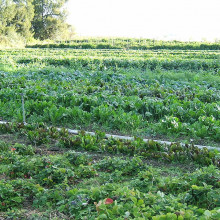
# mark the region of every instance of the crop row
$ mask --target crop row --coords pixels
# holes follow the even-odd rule
[[[219,54],[218,50],[214,52],[212,51],[171,51],[167,50],[155,51],[140,51],[134,50],[130,51],[122,50],[78,50],[64,49],[60,50],[54,49],[29,49],[23,50],[4,50],[0,51],[0,56],[3,57],[16,59],[17,57],[24,58],[35,58],[40,57],[49,58],[79,58],[79,59],[84,57],[104,59],[105,58],[120,58],[133,60],[140,59],[160,59],[165,60],[163,59],[170,60],[191,59],[202,60],[200,61],[207,60],[218,60]]]
[[[63,128],[60,132],[55,128],[52,127],[48,129],[44,124],[30,125],[24,126],[23,124],[10,123],[6,124],[0,124],[0,132],[4,134],[5,133],[9,133],[18,132],[28,137],[32,144],[36,145],[40,145],[50,143],[51,139],[54,140],[58,140],[57,146],[62,147],[68,148],[76,150],[82,150],[100,152],[104,153],[107,152],[112,154],[123,154],[131,156],[135,156],[136,155],[141,156],[144,158],[151,158],[160,159],[164,160],[168,162],[177,161],[183,162],[184,161],[193,161],[199,164],[206,165],[215,164],[216,166],[220,166],[219,153],[218,151],[208,151],[206,148],[200,149],[192,144],[185,144],[185,146],[182,146],[178,143],[173,143],[169,145],[165,144],[161,144],[156,142],[152,140],[145,142],[141,139],[137,138],[133,141],[127,141],[109,138],[110,139],[105,139],[105,133],[101,132],[97,132],[97,136],[92,136],[82,131],[79,136],[73,136],[69,134],[67,130]]]
[[[216,73],[218,73],[220,65],[220,62],[216,61],[208,60],[166,60],[150,59],[142,60],[144,59],[134,60],[121,59],[109,58],[101,59],[79,58],[45,58],[41,59],[37,58],[20,58],[17,62],[21,64],[35,63],[37,62],[44,63],[47,65],[60,66],[64,66],[74,68],[74,69],[82,67],[90,70],[94,69],[103,70],[106,68],[135,68],[144,70],[145,69],[156,70],[154,69],[173,70],[181,70],[179,69],[195,71],[200,70],[206,70],[213,71]]]
[[[219,50],[220,48],[220,44],[218,43],[209,43],[189,42],[167,41],[161,41],[145,39],[122,39],[117,39],[79,39],[66,42],[54,43],[42,44],[28,45],[27,48],[71,48],[78,49],[76,48],[85,49],[125,49],[123,48],[130,49],[141,50],[156,49],[183,50],[183,49],[188,50]]]
[[[73,69],[77,69],[81,68],[89,70],[104,70],[108,68],[115,70],[119,68],[135,68],[140,70],[144,70],[148,69],[152,70],[172,70],[207,71],[212,72],[215,74],[219,74],[220,63],[218,58],[220,53],[216,52],[206,52],[208,51],[194,52],[190,53],[186,51],[177,52],[165,51],[149,51],[145,52],[137,51],[130,51],[116,50],[112,51],[108,50],[103,51],[99,50],[36,50],[30,49],[32,50],[16,50],[18,51],[9,50],[0,52],[1,62],[6,65],[10,64],[14,66],[19,66],[31,64],[51,65],[58,67],[59,66]]]
[[[63,50],[57,49],[8,49],[6,50],[0,50],[0,55],[9,57],[22,56],[34,57],[37,56],[59,56],[59,57],[63,56],[64,58],[69,57],[78,57],[82,56],[97,57],[112,57],[129,58],[134,59],[138,57],[147,58],[152,58],[150,57],[158,58],[162,58],[166,57],[168,59],[192,58],[195,59],[218,59],[219,55],[219,51],[208,51],[204,50],[200,51],[174,50],[150,50],[146,51],[136,50],[103,50],[87,49],[81,50],[83,49],[61,49]]]

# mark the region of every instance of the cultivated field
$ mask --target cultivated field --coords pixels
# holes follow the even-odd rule
[[[25,101],[26,119],[28,123],[43,122],[49,124],[88,130],[99,130],[122,134],[131,134],[140,136],[171,140],[188,140],[193,139],[195,143],[205,144],[210,143],[214,145],[220,142],[220,78],[219,74],[220,60],[220,51],[206,51],[200,50],[196,51],[168,50],[98,50],[84,49],[80,50],[66,49],[26,49],[24,50],[8,50],[0,51],[1,67],[0,114],[2,118],[6,120],[22,122],[21,101],[20,93],[25,93]]]
[[[156,220],[169,219],[220,219],[220,156],[218,151],[196,148],[194,144],[206,145],[220,147],[220,55],[218,43],[209,45],[168,43],[165,48],[159,45],[152,44],[142,47],[146,42],[135,41],[129,44],[128,40],[123,44],[117,39],[113,42],[75,42],[42,47],[58,47],[56,48],[33,48],[0,50],[0,119],[13,123],[0,124],[0,218],[7,219],[152,219]],[[112,134],[132,135],[136,137],[133,141],[106,139],[104,132]],[[56,130],[55,126],[82,130],[78,136],[70,135],[66,129]],[[27,125],[22,125],[23,115],[21,104],[21,92],[25,96],[25,113]],[[163,145],[153,141],[143,142],[142,138],[157,139],[171,141],[172,145]],[[98,44],[109,45],[122,45],[116,49],[104,49]],[[83,131],[97,131],[95,136],[88,135]],[[73,44],[80,48],[85,44],[85,49],[73,49]],[[146,49],[150,45],[157,48]]]

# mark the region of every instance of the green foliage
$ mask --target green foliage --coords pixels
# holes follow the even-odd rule
[[[186,194],[184,200],[189,204],[193,204],[203,208],[208,206],[211,210],[212,209],[216,207],[219,207],[220,203],[219,192],[220,194],[220,189],[218,189],[212,190],[212,187],[213,186],[204,184],[204,186],[202,186],[192,185],[191,188]]]
[[[15,191],[13,185],[12,185],[9,183],[2,181],[0,183],[0,198],[1,204],[0,209],[1,211],[5,211],[12,206],[16,206],[20,205],[24,198],[21,197],[20,193]]]
[[[22,121],[22,115],[20,99],[21,87],[25,95],[25,102],[26,118],[28,123],[44,122],[51,125],[88,129],[102,129],[109,132],[125,133],[158,138],[162,135],[167,139],[169,135],[176,139],[181,138],[189,140],[194,139],[199,142],[210,141],[219,142],[220,133],[219,114],[220,99],[219,88],[220,82],[218,74],[219,68],[218,51],[169,51],[165,50],[155,51],[87,50],[73,50],[69,49],[57,50],[31,49],[29,50],[13,50],[1,51],[2,57],[2,65],[12,68],[9,72],[2,71],[1,89],[0,94],[1,99],[0,106],[0,113],[5,120],[11,120]],[[30,132],[29,136],[37,139],[36,135]],[[46,137],[42,142],[47,143]]]
[[[218,51],[199,50],[183,51],[179,48],[200,49],[204,46],[209,49],[216,49],[216,44],[201,45],[196,43],[186,44],[173,41],[173,47],[179,50],[90,50],[54,49],[0,50],[0,114],[3,119],[13,121],[15,123],[0,124],[0,134],[5,142],[0,142],[0,212],[4,219],[53,219],[142,219],[220,219],[219,200],[220,178],[220,152],[197,148],[191,142],[182,145],[177,142],[167,145],[150,140],[146,142],[136,136],[133,140],[120,140],[106,137],[104,132],[134,134],[161,138],[162,133],[166,139],[170,137],[193,139],[201,141],[212,141],[218,145],[220,135],[219,112],[220,90]],[[130,39],[130,45],[142,49],[155,46],[162,47],[162,42],[141,41],[138,45],[135,40]],[[25,105],[27,124],[22,124],[21,93],[25,93]],[[64,128],[58,130],[50,125],[76,128],[82,131],[77,135],[72,135]],[[97,42],[75,42],[84,47],[97,47]],[[83,128],[87,130],[98,130],[94,136],[86,133]],[[109,42],[102,40],[100,47],[110,47]],[[19,145],[10,139],[15,136],[19,141]],[[170,41],[163,47],[171,47]],[[120,48],[124,48],[123,42],[118,40],[121,44]],[[37,210],[34,215],[30,210]],[[27,144],[21,144],[23,140]],[[146,43],[147,47],[142,46]]]
[[[17,0],[15,1],[16,7],[15,5],[16,14],[12,22],[12,23],[15,27],[15,31],[22,36],[28,40],[32,37],[32,33],[31,29],[32,23],[31,23],[33,19],[34,15],[34,11],[33,0]]]
[[[0,1],[1,8],[0,9],[0,31],[3,35],[12,37],[10,33],[14,32],[18,34],[27,39],[28,39],[32,36],[31,29],[31,24],[34,14],[34,9],[32,4],[32,0],[19,0],[15,1],[11,0],[8,0],[4,1]]]
[[[81,153],[73,151],[68,151],[65,155],[71,164],[76,165],[74,166],[85,165],[89,165],[87,164],[91,163],[91,158],[89,157],[88,156],[86,153]]]
[[[13,146],[13,150],[17,153],[21,155],[34,155],[34,150],[32,146],[30,145],[26,146],[28,145],[20,144],[16,144]]]
[[[62,31],[63,26],[67,26],[64,21],[65,20],[66,12],[62,9],[64,4],[68,1],[66,0],[56,0],[55,2],[51,0],[33,0],[33,2],[35,13],[34,18],[32,23],[34,31],[34,35],[36,39],[42,39],[40,40],[49,39],[55,39],[55,38],[57,34],[61,34],[58,32]]]
[[[15,17],[16,13],[16,8],[15,10],[16,4],[14,4],[12,0],[1,0],[0,3],[0,33],[5,35],[9,32],[13,30],[14,30],[14,28],[12,24],[13,18]]]
[[[0,44],[7,46],[12,46],[16,47],[18,43],[21,44],[21,43],[25,44],[31,41],[33,36],[37,39],[63,39],[70,38],[74,31],[72,27],[65,22],[66,16],[66,12],[62,9],[67,0],[58,0],[54,1],[46,0],[38,1],[32,0],[0,0]]]
[[[68,39],[64,41],[59,41],[55,43],[45,44],[41,44],[29,45],[29,47],[40,48],[61,48],[84,49],[123,49],[142,50],[146,50],[150,49],[155,50],[161,49],[176,50],[219,50],[220,46],[219,47],[219,42],[215,43],[199,42],[189,42],[171,41],[167,41],[147,39],[124,38],[81,38],[77,39],[72,40]]]
[[[112,158],[108,157],[98,162],[96,166],[97,166],[98,169],[107,171],[108,172],[114,172],[121,171],[120,175],[133,175],[143,168],[144,167],[143,163],[141,159],[137,157],[137,158],[135,157],[129,161],[127,158],[127,160],[123,160],[123,159],[119,157],[117,158]]]
[[[22,203],[27,199],[32,197],[40,190],[38,185],[37,185],[31,180],[26,180],[18,179],[16,180],[7,181],[3,180],[0,180],[0,199],[1,203],[0,207],[0,211],[5,211],[15,207],[21,207]]]
[[[139,138],[132,142],[109,139],[104,139],[103,133],[99,132],[94,137],[82,133],[76,138],[77,142],[75,146],[69,144],[63,153],[38,155],[34,153],[33,147],[16,143],[10,148],[3,143],[1,157],[0,176],[4,178],[0,182],[1,210],[4,216],[16,215],[23,217],[20,207],[27,201],[32,208],[36,208],[42,211],[47,210],[55,210],[63,216],[79,219],[86,217],[93,219],[122,219],[126,218],[135,219],[218,219],[220,202],[219,198],[220,180],[219,168],[213,165],[209,166],[203,165],[202,169],[197,169],[192,172],[186,172],[183,166],[182,170],[173,171],[162,164],[154,167],[147,165],[147,157],[143,155],[142,157],[134,156],[125,157],[117,156],[117,152],[129,155],[131,151],[137,154],[145,152],[152,159],[156,152],[167,151],[174,154],[186,151],[185,158],[190,158],[191,150],[200,151],[192,146],[186,148],[175,145],[167,146],[161,146],[152,141],[144,144]],[[50,141],[54,142],[61,139],[73,139],[71,143],[75,143],[73,138],[67,134],[65,128],[58,132],[51,128],[45,131],[46,135]],[[24,126],[17,124],[9,125],[4,125],[12,130],[16,127],[21,136],[30,131],[39,131],[44,125],[32,126]],[[103,157],[97,146],[108,151],[110,147],[117,150],[111,151],[111,157]],[[218,152],[209,152],[203,160],[212,155],[212,161],[218,160]],[[86,150],[82,154],[77,148]],[[89,152],[95,150],[97,154]],[[68,148],[73,147],[75,151]],[[165,170],[167,174],[163,174]]]
[[[42,140],[47,140],[47,144],[52,140],[58,140],[58,146],[62,146],[67,148],[90,151],[110,153],[113,154],[118,154],[120,153],[131,156],[141,156],[144,158],[148,158],[161,159],[168,162],[178,161],[182,162],[189,161],[193,161],[199,164],[205,165],[209,165],[214,164],[218,167],[220,165],[219,160],[219,151],[210,151],[206,148],[199,149],[201,148],[196,147],[192,144],[188,144],[182,145],[178,143],[172,143],[169,145],[165,144],[161,144],[152,140],[144,141],[140,138],[135,139],[130,141],[126,140],[120,140],[111,138],[105,139],[102,133],[98,132],[96,136],[89,135],[82,131],[78,136],[71,136],[64,128],[59,132],[53,129],[48,129],[41,127],[34,127],[29,126],[25,127],[18,124],[5,124],[0,127],[0,131],[10,127],[11,130],[8,130],[8,132],[12,132],[16,126],[17,131],[26,136],[31,133],[35,134],[34,137],[38,138],[33,140],[33,137],[28,136],[35,145],[37,140],[39,145],[43,144]],[[65,155],[69,158],[70,162],[76,165],[80,165],[86,164],[86,157],[82,154],[71,152]],[[124,166],[122,161],[112,161],[111,159],[107,159],[103,161],[103,166],[112,164],[115,169],[118,166]],[[132,171],[132,166],[141,166],[139,158],[135,158],[137,159],[132,160],[131,168],[126,162],[125,165],[128,169],[128,174],[130,167]],[[12,148],[12,151],[16,153],[16,148]],[[42,128],[44,136],[39,136],[42,134]],[[119,165],[116,163],[119,162]]]
[[[6,142],[0,141],[0,151],[1,153],[7,151],[8,151],[9,147],[9,146]]]
[[[69,0],[58,0],[54,1],[50,0],[33,0],[33,4],[35,12],[34,17],[32,22],[32,26],[34,31],[34,37],[41,40],[50,39],[58,40],[61,39],[70,38],[74,31],[71,25],[69,25],[65,22],[66,18],[66,10],[64,10],[64,7],[65,3]]]

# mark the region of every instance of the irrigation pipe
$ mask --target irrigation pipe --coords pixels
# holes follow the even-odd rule
[[[105,137],[108,138],[112,138],[122,140],[130,140],[130,141],[134,140],[134,137],[126,136],[115,135],[109,134],[105,134]],[[172,142],[159,140],[149,139],[143,139],[144,142],[149,142],[147,141],[153,140],[155,142],[162,144],[170,145],[174,143],[176,143],[177,142]],[[206,148],[209,150],[216,150],[220,151],[220,148],[209,146],[195,145],[193,146],[197,147],[201,149]],[[81,132],[78,130],[67,129],[68,133],[75,135],[77,135]],[[93,136],[97,135],[94,133],[96,132],[91,132],[85,131],[85,133]],[[0,121],[0,124],[5,124],[10,123],[5,121]],[[62,128],[57,128],[57,127],[55,128],[59,131],[61,131]],[[185,146],[185,144],[184,143],[180,143],[181,146]],[[49,127],[48,128],[49,130]]]

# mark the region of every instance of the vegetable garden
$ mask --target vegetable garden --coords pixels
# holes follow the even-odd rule
[[[187,48],[188,44],[176,44],[173,48],[162,48],[135,50],[142,48],[88,49],[73,49],[54,46],[58,48],[42,48],[10,49],[0,50],[0,118],[11,123],[0,124],[0,218],[9,219],[168,219],[220,219],[220,151],[196,148],[195,144],[208,145],[220,148],[220,60],[219,45],[201,48]],[[105,138],[105,132],[113,134],[130,135],[135,136],[133,141]],[[25,113],[27,125],[22,124],[21,92],[25,96]],[[143,138],[172,141],[170,145],[160,144],[152,140],[144,143]],[[76,136],[69,134],[65,127],[81,130],[80,134]],[[83,131],[96,131],[95,137],[87,134]],[[83,42],[73,42],[80,48]],[[64,127],[59,131],[53,127]],[[140,46],[142,42],[133,43]],[[98,48],[97,42],[92,42]],[[180,146],[179,141],[185,144]]]

